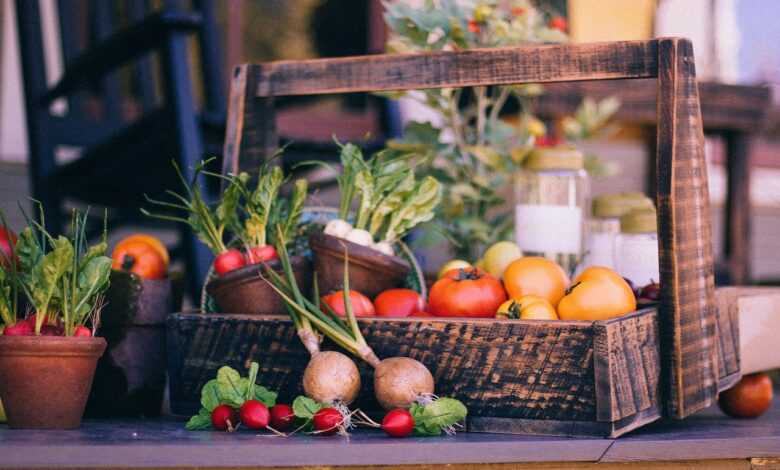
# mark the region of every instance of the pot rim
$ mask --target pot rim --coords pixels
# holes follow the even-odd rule
[[[399,275],[405,275],[412,269],[409,263],[402,258],[396,255],[390,256],[368,247],[363,246],[347,240],[320,232],[314,232],[309,239],[309,243],[312,251],[325,253],[342,260],[344,259],[343,245],[347,247],[350,262],[375,271],[382,270],[391,270],[395,272]]]
[[[256,263],[231,271],[220,276],[215,276],[206,283],[206,290],[208,294],[213,296],[216,291],[230,287],[234,287],[248,283],[257,282],[267,282],[258,276],[263,267],[263,263]],[[290,262],[294,271],[301,269],[305,266],[306,261],[303,256],[291,256]],[[278,259],[266,264],[277,272],[281,272],[282,267]]]
[[[10,336],[0,335],[0,356],[74,356],[97,357],[101,356],[106,348],[108,342],[102,337],[76,337],[54,336]]]

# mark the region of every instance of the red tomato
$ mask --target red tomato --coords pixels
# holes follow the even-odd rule
[[[246,258],[247,264],[254,264],[271,261],[279,258],[275,248],[271,245],[264,245],[262,246],[258,246],[252,247],[247,251]]]
[[[754,418],[763,414],[770,407],[773,396],[772,382],[769,376],[765,373],[756,373],[743,376],[742,378],[734,387],[723,392],[719,396],[718,403],[722,411],[731,417],[742,418]]]
[[[11,231],[0,226],[0,266],[9,266],[9,261],[13,256],[13,246],[15,246],[17,241],[16,235]]]
[[[551,19],[549,23],[550,28],[559,30],[565,33],[568,27],[567,20],[560,16],[556,16]]]
[[[478,268],[464,268],[449,271],[432,286],[429,297],[429,312],[436,316],[467,317],[478,317],[493,318],[500,305],[508,298],[500,281]]]
[[[350,290],[350,300],[352,305],[353,313],[357,317],[375,316],[375,309],[369,298],[359,292],[354,290]],[[331,294],[321,297],[322,302],[328,305],[339,317],[346,317],[346,312],[344,300],[344,291],[340,290]]]
[[[246,266],[246,261],[241,251],[234,249],[229,249],[217,256],[214,262],[214,268],[217,274],[221,275],[240,268]]]
[[[374,301],[377,316],[396,317],[407,317],[424,310],[424,303],[422,298],[419,293],[411,289],[400,289],[389,289],[379,294]]]

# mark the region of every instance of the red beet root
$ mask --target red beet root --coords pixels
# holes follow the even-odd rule
[[[382,428],[390,437],[407,437],[413,432],[414,426],[414,419],[408,410],[402,408],[398,408],[387,413],[382,421]]]
[[[295,416],[292,407],[286,404],[277,404],[270,409],[271,423],[272,427],[280,431],[285,431],[291,428],[294,422]]]
[[[314,429],[323,435],[331,435],[336,433],[343,422],[344,418],[340,412],[334,408],[323,408],[313,415],[313,421]]]
[[[3,332],[4,335],[9,336],[24,336],[33,335],[35,329],[26,321],[19,321],[13,325],[6,326]]]
[[[214,262],[214,268],[217,274],[221,275],[242,267],[246,265],[246,261],[243,254],[238,249],[228,249],[228,250],[218,255]]]
[[[240,422],[251,429],[256,430],[264,429],[268,426],[270,419],[270,414],[268,408],[261,402],[257,400],[246,400],[240,409]]]
[[[235,410],[227,405],[220,405],[215,407],[211,414],[211,419],[213,427],[218,430],[233,430],[234,425],[238,423]]]

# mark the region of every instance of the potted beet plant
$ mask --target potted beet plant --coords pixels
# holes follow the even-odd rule
[[[416,155],[404,151],[385,149],[366,160],[357,146],[348,143],[340,147],[341,172],[337,178],[340,194],[338,218],[328,222],[323,231],[311,235],[309,242],[314,255],[314,266],[320,291],[325,294],[343,289],[345,261],[347,255],[349,259],[348,270],[352,288],[372,298],[383,291],[400,285],[412,268],[407,261],[396,255],[394,246],[413,227],[434,217],[434,210],[441,200],[441,185],[435,178],[428,176],[420,179],[415,176],[414,162]],[[355,209],[350,224],[350,212],[354,205]]]
[[[177,201],[171,202],[148,200],[161,207],[175,210],[176,214],[154,214],[144,211],[147,215],[188,224],[197,235],[216,255],[213,268],[205,283],[205,290],[215,301],[221,313],[258,314],[278,314],[284,312],[285,306],[281,298],[259,274],[264,264],[282,272],[274,244],[278,228],[291,243],[297,238],[300,219],[307,193],[307,181],[302,179],[294,181],[289,196],[282,195],[282,188],[287,181],[280,167],[269,161],[258,168],[256,185],[250,186],[250,175],[244,172],[237,175],[220,175],[204,171],[205,162],[195,169],[195,176],[191,182],[186,181],[176,166],[186,193],[182,195],[169,192]],[[196,183],[199,173],[223,179],[225,189],[220,200],[212,205],[205,202]],[[300,285],[307,285],[310,277],[306,258],[296,255],[291,261]]]
[[[9,426],[13,428],[70,429],[80,425],[98,359],[106,349],[106,340],[92,336],[97,326],[104,293],[109,283],[111,259],[104,255],[107,247],[104,230],[103,239],[95,245],[88,246],[85,234],[87,215],[73,211],[70,236],[54,236],[48,233],[41,224],[32,221],[20,234],[0,270],[0,315],[3,321],[3,333],[0,337],[0,396],[5,406]],[[31,313],[27,318],[20,318],[22,301],[26,302]]]

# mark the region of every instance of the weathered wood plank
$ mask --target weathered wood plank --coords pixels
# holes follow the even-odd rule
[[[709,405],[717,395],[718,367],[713,266],[709,201],[702,129],[692,45],[687,39],[661,39],[659,43],[657,172],[659,178],[657,196],[659,228],[660,272],[662,291],[660,310],[661,348],[664,366],[668,412],[672,417],[683,418]]]
[[[254,92],[258,97],[395,90],[505,84],[528,82],[553,82],[600,79],[648,78],[657,76],[657,40],[605,43],[550,45],[527,47],[469,50],[453,52],[434,52],[422,54],[399,54],[299,61],[282,61],[263,64],[254,72],[259,79]]]

